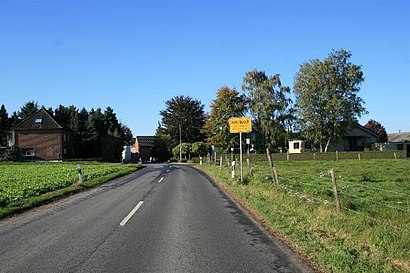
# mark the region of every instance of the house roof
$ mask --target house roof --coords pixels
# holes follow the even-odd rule
[[[369,134],[373,135],[373,136],[378,138],[379,137],[377,133],[374,132],[369,129],[368,129],[360,124],[356,122],[355,125],[358,128],[364,131]]]
[[[136,139],[136,141],[140,147],[153,147],[154,145],[155,136],[137,136]]]
[[[410,132],[402,132],[400,133],[394,133],[388,134],[388,142],[403,142],[410,141]]]
[[[371,136],[378,138],[378,134],[366,128],[360,124],[356,122],[349,128],[348,128],[343,137],[347,138],[350,137],[356,137],[357,131],[353,130],[356,129],[358,129],[365,132],[365,133],[370,136],[365,137],[368,138]],[[299,131],[295,133],[292,133],[292,137],[291,140],[300,140],[304,139]],[[363,136],[360,137],[363,138]]]
[[[42,130],[59,129],[63,129],[64,127],[57,122],[44,108],[43,108],[38,111],[23,121],[15,127],[15,130]]]

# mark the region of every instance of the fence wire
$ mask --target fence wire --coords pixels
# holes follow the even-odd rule
[[[324,194],[334,194],[329,174],[329,186],[299,181],[280,180],[280,186],[290,197],[306,200],[307,203],[313,203],[328,206],[333,204],[333,200],[318,197],[317,194],[304,192],[303,190],[295,190],[299,187],[318,189]],[[343,196],[347,196],[352,198],[355,200],[359,200],[385,208],[405,213],[409,213],[410,211],[408,200],[406,200],[408,209],[405,209],[387,204],[370,198],[359,196],[348,191],[354,186],[361,187],[380,192],[389,193],[401,200],[396,203],[406,203],[406,202],[402,202],[402,198],[410,197],[410,194],[361,184],[342,180],[337,181],[339,185],[338,194],[339,192],[343,204]],[[355,210],[342,205],[342,209],[346,211],[360,216],[375,222],[381,225],[387,226],[401,232],[410,232],[410,226],[408,229],[400,227],[389,222],[385,219],[381,220],[371,216],[365,211],[363,212]],[[265,169],[260,169],[252,167],[250,168],[246,165],[243,169],[245,174],[251,169],[254,175],[258,173],[265,177],[271,177],[271,174]],[[231,166],[223,164],[222,167],[225,170],[231,169]],[[329,171],[324,171],[322,176],[323,178]],[[279,210],[278,213],[282,214]]]

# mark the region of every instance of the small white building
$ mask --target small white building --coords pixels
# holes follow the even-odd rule
[[[289,153],[300,153],[304,152],[305,148],[305,141],[301,140],[289,140]]]

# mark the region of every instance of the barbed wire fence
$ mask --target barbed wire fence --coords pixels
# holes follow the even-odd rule
[[[291,197],[301,199],[310,204],[324,205],[330,208],[335,206],[335,196],[338,195],[340,199],[340,210],[345,214],[353,214],[383,226],[387,226],[398,232],[410,233],[410,224],[405,222],[401,224],[384,219],[377,218],[372,211],[378,211],[373,207],[378,207],[385,211],[387,211],[391,214],[399,214],[408,220],[410,217],[410,194],[408,193],[368,185],[364,183],[352,182],[337,176],[337,187],[335,193],[332,187],[331,170],[324,170],[318,174],[325,181],[325,184],[319,183],[311,183],[295,179],[286,179],[280,169],[275,169],[279,178],[279,187]],[[273,179],[270,174],[269,168],[263,168],[251,164],[251,162],[244,162],[244,169],[247,175],[251,177],[257,173],[261,176],[270,181],[274,187]],[[235,155],[221,155],[213,161],[209,159],[208,163],[217,166],[222,171],[233,170],[231,160],[235,159]],[[382,193],[385,198],[378,199],[369,197],[369,190],[379,194]],[[358,189],[365,189],[368,194],[365,196],[360,196]],[[237,171],[236,176],[240,175]],[[361,203],[361,206],[356,205]]]

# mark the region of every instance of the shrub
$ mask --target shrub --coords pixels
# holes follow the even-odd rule
[[[12,146],[6,153],[5,157],[5,161],[21,161],[22,159],[22,155],[20,149],[16,146]]]

